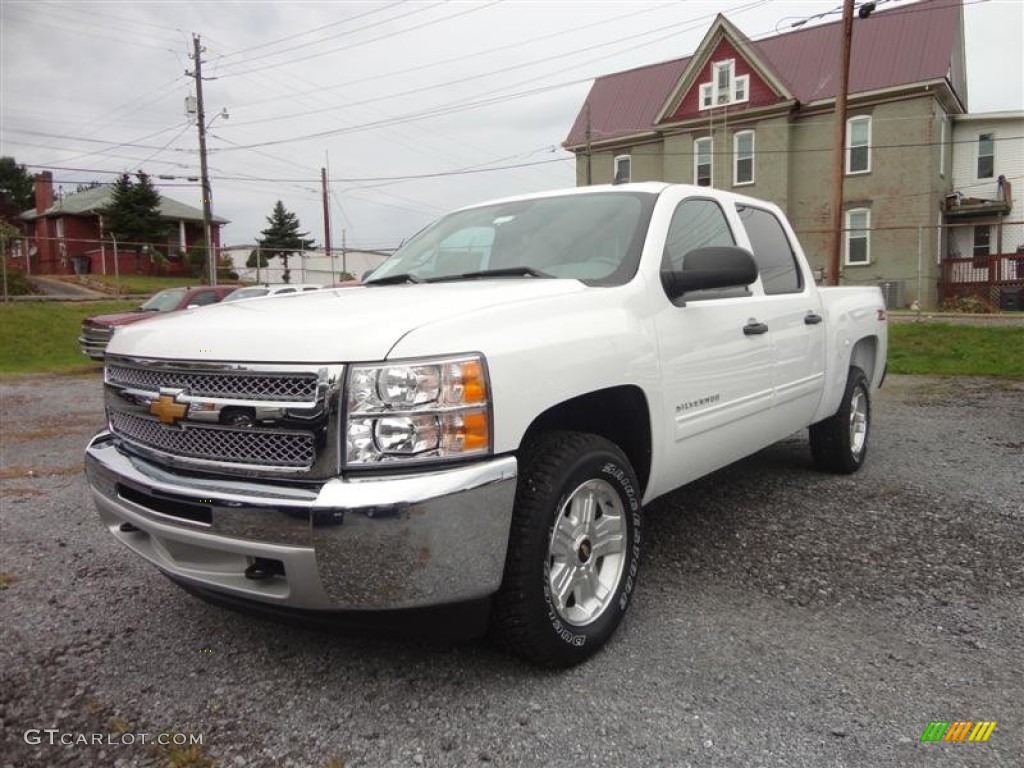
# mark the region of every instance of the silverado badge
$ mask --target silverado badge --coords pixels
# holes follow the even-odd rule
[[[163,393],[149,405],[149,412],[158,417],[161,422],[169,425],[173,424],[182,419],[187,415],[189,407],[187,403],[178,403],[175,395]]]

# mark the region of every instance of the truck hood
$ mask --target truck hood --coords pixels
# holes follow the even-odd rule
[[[389,351],[406,333],[438,321],[465,318],[467,322],[480,322],[479,315],[496,306],[522,302],[525,313],[547,312],[545,306],[558,302],[561,297],[590,290],[577,280],[522,278],[339,289],[244,300],[184,311],[118,329],[107,349],[107,354],[173,360],[284,363],[331,363],[385,359]],[[460,349],[439,349],[438,353],[471,351]]]
[[[99,326],[107,326],[118,327],[134,323],[145,320],[161,317],[163,313],[148,311],[132,310],[127,312],[109,314],[94,316],[87,318],[86,322]]]

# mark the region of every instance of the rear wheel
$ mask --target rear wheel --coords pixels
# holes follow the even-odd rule
[[[867,453],[871,416],[868,378],[860,368],[851,367],[840,407],[833,416],[811,426],[809,432],[812,455],[817,466],[822,469],[843,474],[855,473],[863,464]]]
[[[523,447],[505,574],[492,617],[491,633],[497,644],[526,659],[547,666],[566,667],[581,662],[598,650],[612,635],[626,611],[635,585],[639,564],[642,514],[639,487],[631,465],[618,447],[600,436],[571,432],[554,432],[541,435]]]

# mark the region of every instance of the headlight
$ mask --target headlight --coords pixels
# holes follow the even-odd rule
[[[489,384],[483,358],[479,356],[463,356],[458,358],[426,360],[350,367],[348,371],[346,422],[346,464],[351,467],[394,461],[421,461],[442,458],[457,458],[489,453],[491,449]]]

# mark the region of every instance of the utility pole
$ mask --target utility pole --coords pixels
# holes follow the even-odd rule
[[[586,175],[585,179],[587,187],[592,184],[592,174],[591,167],[592,163],[591,146],[591,114],[589,100],[585,105],[585,126],[586,156],[587,160],[586,165]]]
[[[331,283],[336,279],[335,274],[334,261],[332,251],[330,223],[330,218],[328,196],[327,177],[326,168],[322,167],[321,170],[322,195],[324,224],[324,239],[326,254],[330,260],[332,275]]]
[[[843,220],[843,188],[845,172],[845,154],[847,101],[849,86],[850,55],[853,25],[854,0],[844,0],[843,12],[839,91],[836,97],[834,137],[833,179],[831,211],[832,217],[832,238],[827,281],[828,285],[838,285],[841,259]]]
[[[194,77],[196,86],[197,114],[197,121],[199,136],[202,193],[203,227],[207,258],[210,285],[215,287],[217,279],[217,268],[214,248],[212,241],[212,192],[208,174],[207,159],[205,114],[202,85],[201,60],[201,55],[203,51],[198,34],[193,33],[194,53],[193,51],[194,72],[185,74]]]

